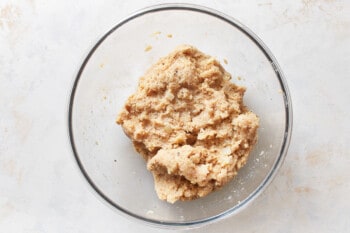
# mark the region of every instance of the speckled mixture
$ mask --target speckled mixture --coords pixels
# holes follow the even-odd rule
[[[147,163],[147,167],[153,174],[156,191],[160,199],[173,203],[178,200],[190,200],[204,196],[221,187],[231,180],[246,162],[249,154],[257,140],[258,117],[244,106],[243,99],[245,88],[235,85],[230,80],[231,76],[214,58],[204,54],[192,46],[184,45],[178,48],[167,56],[162,58],[148,70],[144,76],[140,78],[137,91],[128,98],[124,107],[119,114],[116,122],[122,126],[125,132],[132,141],[136,150],[143,156]]]

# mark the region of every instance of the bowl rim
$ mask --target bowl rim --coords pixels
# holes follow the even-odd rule
[[[272,181],[283,162],[286,156],[290,142],[292,133],[293,116],[292,109],[292,104],[290,94],[285,77],[276,59],[268,48],[257,35],[255,35],[252,31],[237,20],[230,16],[211,8],[206,7],[194,4],[174,3],[168,3],[164,4],[158,4],[143,8],[128,16],[120,21],[100,38],[88,53],[79,69],[74,81],[69,100],[68,115],[68,131],[71,147],[76,163],[85,179],[100,199],[109,206],[123,214],[134,217],[136,219],[148,224],[160,227],[185,227],[189,228],[199,226],[216,221],[220,220],[237,213],[246,207],[264,191],[268,185]],[[239,30],[249,38],[259,48],[271,65],[280,84],[284,101],[285,113],[285,125],[283,141],[279,154],[271,169],[265,178],[255,190],[247,197],[242,201],[233,207],[214,216],[196,220],[183,222],[169,221],[163,221],[146,218],[130,211],[120,206],[112,200],[100,190],[90,177],[85,169],[83,164],[79,157],[74,138],[73,125],[73,109],[75,97],[79,82],[85,67],[94,53],[103,42],[109,36],[121,26],[134,19],[150,13],[162,11],[169,11],[172,10],[178,10],[189,11],[206,14],[210,16],[215,17],[229,24]]]

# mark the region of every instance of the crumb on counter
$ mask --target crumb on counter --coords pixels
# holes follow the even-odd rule
[[[161,34],[161,31],[157,31],[155,32],[154,32],[150,35],[153,36],[157,36]]]
[[[167,34],[168,39],[169,38],[172,38],[174,36],[171,34]]]
[[[151,45],[147,45],[144,50],[146,52],[150,51],[152,48],[152,46]]]

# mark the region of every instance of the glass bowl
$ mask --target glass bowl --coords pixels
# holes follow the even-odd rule
[[[139,220],[161,226],[196,226],[226,217],[238,212],[254,199],[267,185],[273,178],[285,157],[291,136],[292,120],[291,101],[286,82],[276,60],[261,40],[246,27],[234,19],[217,11],[200,6],[184,4],[165,4],[150,7],[137,12],[122,21],[104,35],[91,50],[82,65],[76,78],[72,91],[69,108],[69,134],[74,156],[82,173],[93,190],[110,206],[120,212]],[[138,79],[147,69],[161,57],[166,55],[180,44],[191,44],[201,51],[215,57],[233,77],[232,81],[247,88],[244,100],[246,105],[260,117],[259,139],[246,164],[229,184],[205,197],[192,201],[179,201],[174,204],[159,200],[154,189],[153,178],[141,156],[134,151],[131,141],[125,135],[121,127],[114,122],[128,96],[136,90]]]

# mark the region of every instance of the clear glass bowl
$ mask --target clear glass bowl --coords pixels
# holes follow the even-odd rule
[[[92,49],[83,63],[76,78],[70,99],[69,114],[69,135],[75,158],[82,173],[95,192],[111,207],[142,221],[162,226],[194,226],[223,218],[239,211],[254,199],[267,185],[273,178],[285,157],[291,136],[292,120],[291,101],[286,82],[278,65],[271,53],[258,37],[235,19],[214,10],[199,6],[184,4],[165,4],[147,8],[137,12],[120,22],[102,37]],[[130,141],[125,135],[121,127],[115,124],[116,117],[128,96],[135,91],[139,77],[159,58],[166,55],[180,44],[190,44],[202,51],[217,58],[233,77],[232,81],[247,88],[244,100],[246,105],[260,117],[259,139],[245,166],[232,181],[220,190],[197,200],[170,204],[158,199],[154,187],[152,175],[147,169],[143,158],[135,152]]]

